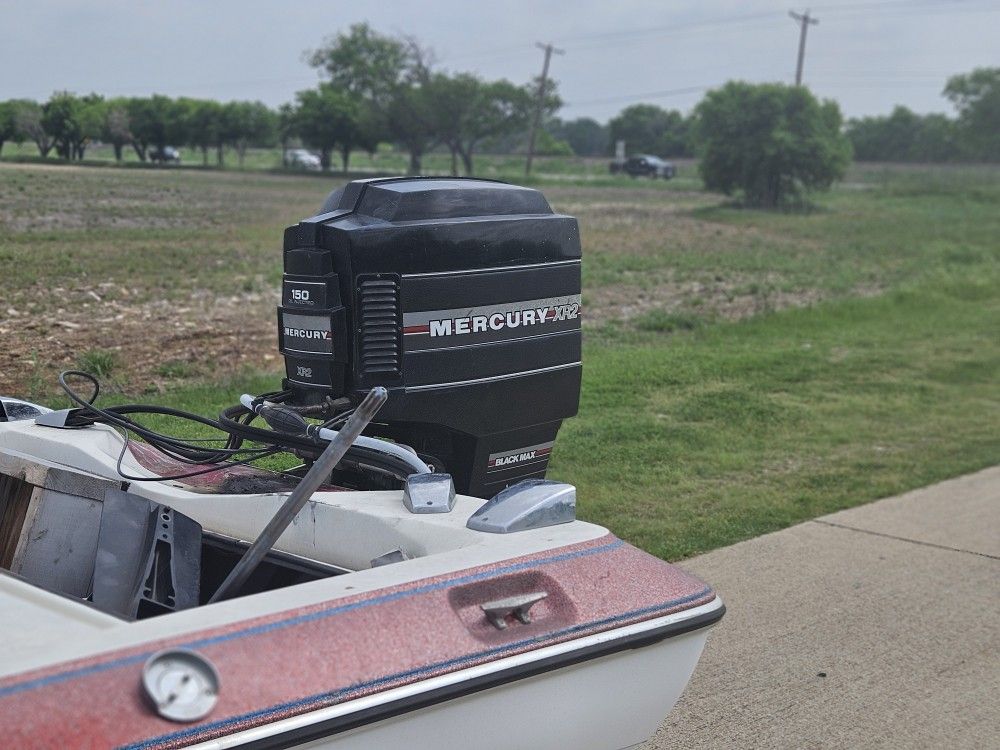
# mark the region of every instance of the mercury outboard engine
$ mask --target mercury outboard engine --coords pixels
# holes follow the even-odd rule
[[[368,433],[407,444],[438,471],[451,472],[458,492],[486,498],[518,480],[543,476],[561,420],[577,413],[581,378],[581,253],[577,220],[555,213],[537,190],[487,180],[448,178],[392,178],[355,181],[329,195],[321,213],[285,230],[282,303],[278,310],[279,338],[292,405],[308,406],[346,397],[357,403],[373,386],[386,386],[389,396]]]

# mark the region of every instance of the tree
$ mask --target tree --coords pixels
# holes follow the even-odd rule
[[[331,155],[339,143],[351,142],[356,125],[357,103],[350,94],[330,83],[321,83],[317,88],[298,92],[297,97],[298,106],[295,113],[295,129],[305,145],[319,151],[322,169],[330,169]]]
[[[64,159],[82,159],[87,145],[91,139],[97,139],[101,135],[105,113],[102,97],[95,94],[83,97],[77,97],[69,92],[57,92],[43,105],[41,123],[46,132],[52,137],[57,154]]]
[[[850,160],[850,143],[841,132],[842,118],[838,106],[832,101],[819,102],[805,87],[779,84],[754,84],[731,82],[723,87],[709,92],[695,110],[700,171],[707,188],[730,195],[739,191],[747,205],[773,207],[801,199],[810,191],[826,189],[843,174]]]
[[[132,146],[142,162],[148,159],[148,151],[151,147],[156,151],[162,152],[167,145],[187,143],[186,122],[186,109],[183,104],[161,95],[154,95],[147,98],[135,98],[128,100],[127,108],[132,136]]]
[[[41,157],[46,158],[53,146],[53,140],[44,128],[42,121],[42,107],[34,101],[28,100],[17,100],[14,104],[14,120],[18,138],[30,140],[36,144]]]
[[[413,37],[402,37],[395,39],[384,37],[382,39],[397,44],[403,55],[404,67],[387,83],[384,99],[377,94],[368,103],[378,113],[390,138],[402,146],[410,155],[409,174],[420,174],[422,170],[422,156],[440,140],[435,124],[437,120],[430,89],[432,74],[433,53],[428,49],[421,47]]]
[[[444,73],[436,73],[430,76],[426,84],[426,94],[430,103],[430,112],[434,119],[433,128],[441,142],[449,149],[451,156],[451,175],[457,175],[458,154],[461,149],[463,136],[466,127],[464,123],[473,115],[483,84],[477,77],[471,74],[462,74],[451,76]]]
[[[957,108],[962,135],[969,145],[971,156],[988,161],[1000,161],[1000,68],[978,68],[970,73],[952,77],[947,83],[943,93]]]
[[[131,144],[140,161],[146,162],[150,135],[155,127],[154,122],[156,118],[150,99],[146,98],[136,97],[127,100],[126,111],[129,118],[132,135]]]
[[[80,99],[80,110],[78,116],[79,130],[75,147],[76,158],[82,160],[85,155],[85,151],[91,142],[101,139],[107,112],[106,105],[104,98],[96,94],[91,94]]]
[[[113,146],[116,161],[121,163],[123,156],[123,147],[131,142],[132,138],[128,110],[128,101],[124,99],[113,99],[106,102],[101,138]]]
[[[457,158],[461,156],[466,174],[473,174],[473,156],[478,145],[483,139],[521,131],[526,127],[532,101],[530,95],[523,89],[505,80],[486,82],[471,74],[465,73],[453,75],[433,73],[423,85],[430,119],[430,130],[451,151],[451,174],[457,174]]]
[[[432,102],[425,87],[416,83],[408,83],[398,87],[389,102],[384,114],[388,135],[408,152],[410,156],[408,174],[420,174],[422,170],[422,159],[424,154],[431,149],[439,139],[433,125],[435,118]]]
[[[554,137],[548,130],[542,129],[538,134],[535,146],[535,154],[541,156],[551,156],[570,157],[574,155],[572,148],[567,141]]]
[[[905,107],[897,106],[889,116],[866,117],[849,121],[845,132],[852,143],[855,158],[865,161],[918,162],[954,160],[960,156],[955,123],[942,115],[918,115]]]
[[[360,99],[357,103],[355,123],[352,133],[352,145],[348,145],[347,141],[342,141],[340,145],[344,171],[347,171],[350,152],[353,148],[360,148],[372,156],[376,154],[379,143],[386,139],[387,131],[384,119],[369,102]]]
[[[528,125],[533,105],[533,94],[526,88],[517,86],[506,80],[499,80],[481,85],[475,98],[473,108],[461,124],[461,136],[459,140],[459,150],[467,175],[473,175],[473,153],[480,142],[486,139],[524,131]],[[543,113],[554,112],[562,104],[553,88],[543,104]]]
[[[665,125],[660,135],[657,154],[669,157],[687,157],[693,155],[693,150],[691,128],[691,121],[675,110],[668,110]]]
[[[217,151],[217,159],[221,167],[222,161],[222,150],[224,145],[223,128],[223,106],[216,101],[208,100],[187,99],[182,101],[185,111],[187,143],[201,151],[203,159],[203,166],[208,166],[208,151],[214,147]]]
[[[636,104],[626,108],[609,122],[610,141],[613,143],[624,139],[628,153],[651,153],[656,151],[664,117],[666,113],[660,107],[649,104]]]
[[[320,49],[308,53],[307,59],[312,67],[324,70],[334,87],[360,98],[369,99],[384,108],[395,93],[396,88],[409,78],[414,60],[405,40],[387,36],[374,31],[367,23],[359,23],[351,26],[348,31],[327,39]]]
[[[652,104],[638,104],[627,107],[609,122],[609,147],[619,140],[624,140],[629,154],[648,153],[665,156],[690,156],[692,152],[690,132],[690,124],[681,113],[675,110],[668,111]]]
[[[16,139],[18,134],[15,122],[15,104],[11,101],[0,102],[0,154],[2,154],[3,145],[6,141]]]
[[[582,117],[574,120],[564,121],[555,118],[546,125],[546,130],[555,138],[567,142],[574,153],[579,156],[602,156],[607,153],[609,142],[609,128],[588,117]]]
[[[285,163],[286,156],[291,140],[299,135],[295,106],[289,103],[285,103],[280,106],[277,113],[277,133],[282,153],[282,159]]]
[[[76,154],[71,152],[77,140],[79,127],[76,121],[79,109],[79,101],[70,92],[56,92],[42,107],[42,117],[41,122],[44,129],[52,138],[57,155],[64,159],[69,159]]]
[[[885,116],[869,116],[862,118],[858,118],[848,121],[845,132],[852,144],[854,156],[861,161],[902,161],[897,157],[900,152],[898,146],[899,142],[898,137],[894,137],[891,130],[895,129],[890,123],[890,118]],[[907,143],[911,137],[907,134]]]
[[[433,125],[435,118],[427,86],[431,77],[431,53],[411,38],[391,37],[377,33],[366,24],[354,24],[347,32],[328,39],[323,47],[309,54],[308,59],[311,65],[322,70],[332,86],[370,108],[369,120],[383,124],[389,136],[404,146],[410,155],[410,173],[420,172],[422,156],[437,140]]]
[[[19,145],[28,139],[34,139],[25,125],[33,118],[27,113],[34,112],[40,117],[39,105],[35,101],[24,99],[13,99],[0,104],[0,149],[2,149],[3,143],[9,140]],[[48,137],[42,129],[41,136]]]
[[[261,102],[238,101],[225,104],[222,109],[222,129],[225,140],[233,146],[236,151],[240,168],[244,166],[245,152],[250,145],[270,145],[274,143],[276,124],[274,113]]]
[[[957,160],[962,157],[959,129],[955,121],[942,114],[932,113],[922,117],[920,125],[912,146],[912,154],[915,161],[922,162],[941,162]]]

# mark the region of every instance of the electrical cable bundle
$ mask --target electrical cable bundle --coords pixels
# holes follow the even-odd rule
[[[284,391],[265,394],[254,398],[251,406],[265,404],[285,417],[295,414],[298,422],[291,420],[293,430],[300,422],[311,434],[257,427],[251,424],[258,416],[254,409],[240,404],[228,408],[215,420],[174,408],[143,404],[97,407],[95,403],[101,391],[98,378],[86,372],[71,370],[59,373],[59,385],[80,411],[73,424],[102,423],[115,428],[123,434],[124,442],[116,464],[119,475],[130,481],[158,481],[188,478],[217,471],[226,466],[245,465],[279,453],[290,452],[308,459],[321,453],[329,441],[320,435],[332,435],[329,430],[346,420],[354,410],[349,408],[319,425],[308,425],[292,407],[280,407],[290,394]],[[423,463],[396,444],[364,437],[365,445],[353,444],[338,467],[404,480],[410,474],[428,470]],[[125,474],[122,465],[132,434],[166,456],[179,462],[193,465],[218,464],[186,473],[166,476],[142,477]],[[185,439],[158,432],[130,417],[137,414],[158,415],[189,421],[222,433],[219,438]],[[66,382],[69,377],[83,378],[92,385],[93,391],[88,399],[81,396]],[[255,443],[254,447],[244,447],[246,443]]]
[[[129,404],[102,408],[94,404],[100,394],[100,384],[97,378],[86,372],[70,370],[60,373],[58,380],[60,386],[73,403],[77,405],[86,419],[78,424],[98,422],[117,428],[122,434],[124,441],[117,463],[117,471],[122,477],[131,481],[155,481],[187,478],[220,470],[217,466],[175,475],[156,477],[139,477],[125,474],[121,466],[132,434],[136,435],[160,452],[178,462],[195,465],[226,463],[230,465],[243,465],[283,451],[277,447],[245,448],[217,421],[174,408],[142,404]],[[216,429],[224,434],[225,438],[183,439],[155,431],[130,418],[129,414],[151,414],[178,418]],[[94,387],[89,399],[84,399],[67,382],[68,377],[83,378]],[[271,394],[278,399],[281,394]],[[211,443],[222,443],[212,447]]]

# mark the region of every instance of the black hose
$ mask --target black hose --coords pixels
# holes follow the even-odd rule
[[[125,475],[122,464],[130,439],[130,433],[139,437],[159,452],[178,462],[197,465],[206,464],[244,465],[281,452],[290,452],[310,456],[319,456],[327,446],[327,442],[304,435],[296,435],[253,426],[256,415],[241,405],[229,406],[215,420],[171,407],[140,404],[129,404],[102,408],[93,404],[101,393],[98,378],[83,371],[70,370],[59,373],[59,385],[89,422],[100,422],[119,429],[124,434],[124,444],[116,465],[119,475],[131,481],[152,481],[181,479],[217,471],[219,467],[205,468],[182,474],[150,478]],[[412,467],[397,457],[373,449],[352,445],[345,454],[345,464],[391,476],[402,481],[412,472]],[[217,430],[222,435],[217,438],[187,439],[158,432],[129,417],[138,414],[150,414],[180,419]],[[86,400],[66,382],[69,377],[80,377],[93,385],[93,393]],[[277,403],[285,401],[291,395],[286,390],[262,395],[259,399]],[[351,416],[351,410],[332,418],[326,424],[335,424]],[[256,443],[262,447],[243,447],[246,442]],[[221,446],[208,446],[215,441]]]

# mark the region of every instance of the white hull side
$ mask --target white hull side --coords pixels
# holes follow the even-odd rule
[[[700,657],[711,627],[705,627],[646,646],[625,650],[418,709],[382,721],[301,744],[295,748],[343,750],[384,750],[389,747],[410,750],[442,750],[449,748],[476,750],[621,750],[634,747],[649,739],[683,692]],[[233,735],[197,745],[202,750],[240,747],[268,736],[273,742],[278,725],[269,728]],[[285,731],[305,727],[331,715],[323,711],[279,722]],[[719,607],[718,600],[700,609]],[[346,705],[329,713],[345,713]]]
[[[618,750],[635,747],[651,737],[679,698],[691,676],[704,647],[708,628],[665,640],[653,646],[625,651],[498,687],[302,746],[306,748],[329,748],[339,750],[382,750],[393,747],[411,750],[442,750],[446,748],[477,750]]]

